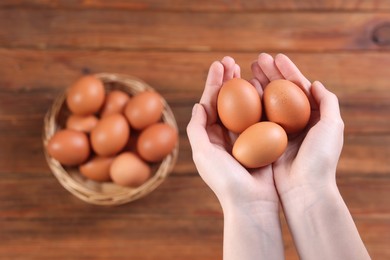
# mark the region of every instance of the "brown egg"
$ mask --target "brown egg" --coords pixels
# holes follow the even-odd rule
[[[161,119],[163,109],[163,105],[161,96],[157,93],[153,91],[146,91],[138,94],[131,98],[126,106],[124,111],[125,115],[133,128],[138,130],[143,129],[157,122]]]
[[[269,83],[265,88],[263,97],[264,107],[268,120],[276,123],[282,126],[287,133],[297,133],[305,128],[310,118],[310,104],[306,95],[298,86],[290,81],[281,79],[279,80],[275,80]]]
[[[137,150],[141,157],[145,160],[149,162],[158,162],[162,160],[166,156],[172,152],[176,145],[178,140],[178,134],[176,130],[168,124],[164,123],[156,123],[143,130],[139,136],[137,143]]]
[[[118,113],[122,113],[127,103],[130,98],[128,94],[122,91],[118,90],[114,90],[107,94],[105,102],[102,109],[101,114],[102,117],[113,114]]]
[[[114,157],[101,157],[97,156],[99,157],[94,157],[94,158],[79,166],[79,170],[81,174],[90,179],[95,181],[102,182],[106,182],[111,180],[110,175],[110,167],[114,159]]]
[[[68,166],[72,166],[80,164],[87,160],[89,156],[90,152],[90,146],[87,135],[85,133],[68,129],[64,129],[66,130],[61,130],[55,133],[49,141],[47,145],[47,150],[49,155],[60,162],[62,164]]]
[[[288,140],[287,135],[281,126],[275,123],[263,121],[255,124],[251,126],[241,133],[234,144],[232,154],[242,165],[248,168],[256,168],[265,166],[274,162],[282,155],[286,148]]]
[[[151,174],[151,170],[148,164],[144,162],[144,161],[135,154],[130,152],[124,152],[116,157],[111,165],[110,169],[110,173],[112,181],[117,184],[123,186],[134,187],[138,187],[144,183],[150,178]]]
[[[68,89],[66,101],[69,108],[72,113],[79,115],[88,115],[93,114],[99,111],[102,106],[104,102],[105,96],[105,91],[104,86],[101,80],[96,77],[92,75],[87,75],[89,76],[84,76],[78,80]]]
[[[234,78],[224,83],[219,92],[217,102],[218,115],[223,125],[229,130],[235,133],[240,133],[250,126],[254,124],[260,120],[262,111],[260,96],[254,86],[253,86],[246,80],[239,78]]]
[[[92,131],[92,129],[96,126],[98,122],[98,118],[96,116],[92,115],[82,116],[73,114],[69,116],[66,123],[66,128],[71,129],[88,133]]]
[[[127,144],[130,133],[130,128],[127,121],[123,115],[119,114],[112,114],[101,119],[91,133],[91,142],[93,150],[100,156],[109,156],[114,155],[122,150],[125,146]]]

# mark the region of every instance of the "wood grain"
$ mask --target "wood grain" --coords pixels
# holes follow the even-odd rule
[[[2,48],[0,52],[3,66],[0,75],[1,92],[16,90],[27,93],[39,91],[44,95],[43,89],[58,91],[65,88],[84,73],[112,72],[132,75],[142,79],[164,94],[169,102],[182,103],[198,100],[203,89],[208,69],[214,60],[221,60],[224,56],[229,55],[233,57],[241,67],[243,78],[251,79],[250,65],[259,56],[259,51],[246,53],[238,52],[185,52],[131,51],[112,51],[54,50],[46,51],[42,50],[8,49]],[[373,101],[379,106],[390,104],[389,100],[388,67],[390,67],[390,53],[365,51],[363,52],[321,53],[303,52],[299,53],[285,52],[297,65],[306,77],[312,81],[320,80],[333,92],[341,98],[347,97],[346,101],[349,107],[356,105],[365,105],[370,109],[374,109],[378,106],[370,107]],[[179,73],[180,79],[176,78]],[[375,69],[371,68],[375,65]]]
[[[164,95],[174,111],[182,137],[180,149],[179,161],[174,171],[175,174],[187,174],[195,170],[192,161],[190,148],[185,133],[185,128],[190,118],[192,104],[199,100],[208,67],[214,59],[222,57],[224,53],[184,53],[172,52],[168,53],[150,52],[104,52],[96,55],[90,51],[36,51],[2,50],[4,70],[0,71],[0,99],[2,103],[0,114],[0,129],[3,136],[0,140],[3,148],[0,164],[4,170],[20,172],[27,171],[37,172],[47,169],[42,154],[41,136],[43,124],[43,117],[55,96],[74,80],[87,70],[91,72],[114,71],[118,73],[132,74],[145,80]],[[390,58],[388,54],[366,52],[359,55],[332,53],[325,54],[311,53],[287,53],[309,78],[322,80],[329,88],[339,96],[343,116],[346,126],[346,134],[344,151],[339,166],[340,174],[377,174],[384,175],[389,172],[390,142],[388,135],[390,131],[390,94],[387,73],[387,68],[390,64]],[[249,65],[258,53],[231,53],[242,66],[243,74],[250,78]],[[382,64],[375,70],[370,69],[371,64]],[[29,166],[23,165],[22,161],[31,161]],[[14,153],[18,154],[14,160],[11,159]],[[178,81],[176,72],[181,75]],[[147,73],[151,68],[154,73]],[[21,152],[19,147],[25,147]],[[355,75],[352,79],[349,75]],[[375,84],[371,83],[375,78]]]
[[[369,178],[371,176],[387,176],[390,169],[388,161],[390,153],[390,136],[358,135],[356,136],[347,136],[339,163],[338,168],[338,175],[343,176],[365,176]],[[35,136],[23,136],[23,133],[15,132],[14,135],[8,135],[0,138],[0,144],[2,148],[0,152],[0,164],[1,168],[0,173],[8,172],[23,173],[34,175],[41,172],[46,172],[48,169],[43,153],[43,147],[40,134]],[[177,164],[173,170],[172,174],[177,175],[192,175],[196,174],[196,169],[192,161],[192,154],[187,137],[183,134],[180,139],[180,152]]]
[[[368,50],[383,49],[387,46],[379,46],[372,40],[374,28],[390,21],[390,14],[385,12],[367,13],[344,13],[322,12],[313,14],[308,12],[244,13],[212,13],[172,12],[168,14],[164,12],[148,11],[96,10],[89,9],[82,12],[75,10],[25,9],[0,10],[0,30],[2,34],[0,40],[0,46],[8,48],[33,48],[42,49],[75,48],[101,50],[155,50],[220,51],[313,51]]]
[[[171,177],[151,195],[131,204],[119,207],[99,207],[85,204],[71,196],[48,175],[42,174],[38,177],[10,174],[6,174],[7,179],[2,184],[5,189],[0,190],[1,209],[3,220],[3,226],[0,238],[3,242],[0,248],[0,256],[22,257],[28,254],[34,256],[33,259],[55,257],[79,259],[78,255],[100,259],[107,258],[125,258],[132,257],[146,259],[157,257],[157,251],[165,257],[197,259],[221,258],[221,253],[223,220],[221,209],[218,202],[212,193],[199,177]],[[390,194],[390,182],[380,179],[368,181],[360,178],[350,178],[338,183],[358,227],[364,235],[363,239],[370,241],[368,247],[373,258],[389,255],[390,251],[385,242],[389,235],[389,223],[386,218],[390,213],[390,206],[385,200]],[[289,255],[294,255],[295,251],[283,220],[284,237],[287,242],[286,249]],[[96,255],[94,251],[85,249],[99,247],[102,254]],[[384,235],[381,240],[375,233],[379,231]],[[45,250],[40,250],[41,244],[45,244]],[[6,248],[14,249],[8,254]],[[92,239],[94,232],[100,233]],[[347,195],[359,193],[356,197]],[[186,206],[191,200],[191,207]],[[155,250],[148,250],[151,246]],[[47,196],[52,196],[48,201]]]
[[[197,173],[185,129],[194,103],[199,101],[210,64],[230,54],[240,64],[243,78],[251,78],[250,64],[255,60],[260,52],[285,53],[293,60],[310,81],[319,80],[338,96],[345,125],[344,146],[337,170],[337,183],[365,244],[373,259],[390,259],[390,163],[390,86],[389,82],[390,52],[390,1],[330,0],[273,0],[196,1],[122,0],[2,0],[0,4],[0,239],[0,259],[222,259],[223,215],[217,199]],[[74,197],[61,186],[50,171],[43,156],[42,135],[43,117],[55,97],[82,74],[108,72],[128,74],[141,78],[152,86],[166,98],[173,110],[179,126],[180,150],[178,161],[170,177],[151,194],[137,201],[118,207],[102,207],[90,205]],[[281,213],[286,260],[299,259],[284,217]]]
[[[0,92],[0,99],[4,100],[0,114],[0,122],[4,122],[3,126],[0,126],[3,134],[11,133],[16,130],[21,131],[33,131],[33,133],[41,133],[42,129],[42,124],[44,115],[50,107],[55,97],[66,88],[62,88],[57,90],[45,89],[33,92],[13,91]],[[374,97],[373,93],[369,96],[363,99],[350,94],[340,95],[339,99],[343,119],[346,125],[345,134],[378,134],[383,135],[389,133],[390,121],[390,105],[386,98],[389,92],[380,90]],[[200,96],[197,91],[190,96],[188,92],[184,93],[177,92],[175,93],[164,93],[175,115],[176,120],[181,127],[180,130],[184,134],[185,127],[189,121],[192,107],[195,102],[199,102]],[[376,97],[375,106],[372,106],[367,103],[375,99]],[[187,105],[183,104],[186,99]],[[344,89],[338,91],[343,93]],[[364,92],[359,95],[364,95]]]
[[[162,212],[167,217],[176,217],[185,216],[189,218],[208,217],[206,216],[222,219],[222,214],[220,206],[215,196],[199,176],[170,176],[164,183],[148,196],[129,204],[118,206],[97,206],[88,204],[74,197],[62,187],[47,169],[37,174],[2,172],[3,179],[2,184],[4,188],[0,190],[2,216],[6,221],[21,217],[25,219],[40,220],[54,216],[60,219],[71,217],[65,213],[72,209],[72,217],[81,221],[111,217],[113,219],[131,217],[140,218],[147,216],[154,218],[162,218]],[[367,178],[363,176],[343,176],[337,178],[337,183],[352,215],[361,218],[371,217],[377,219],[386,218],[390,213],[390,204],[388,200],[390,193],[390,180],[385,177]],[[47,199],[47,195],[52,195],[51,200]],[[187,207],[190,200],[192,207]],[[46,202],[42,206],[42,201]]]
[[[341,10],[364,11],[390,10],[390,6],[389,2],[385,0],[362,1],[358,0],[339,0],[327,1],[305,0],[296,1],[292,0],[275,0],[271,1],[263,0],[244,0],[226,1],[220,0],[214,1],[200,0],[196,1],[178,0],[173,1],[145,0],[129,0],[125,1],[121,0],[108,1],[102,0],[91,0],[87,1],[77,0],[70,1],[58,0],[4,0],[0,2],[0,7],[7,8],[13,7],[46,8],[63,9],[61,8],[82,9],[97,8],[102,9],[106,9],[110,8],[117,9],[144,10],[175,11],[231,11],[264,11],[287,10],[291,11],[300,10],[309,10],[313,11],[324,10],[330,10],[337,11]]]

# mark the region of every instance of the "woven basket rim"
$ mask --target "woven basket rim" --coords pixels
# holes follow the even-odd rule
[[[176,145],[172,152],[163,159],[150,179],[142,185],[136,188],[123,187],[112,183],[103,183],[95,182],[84,177],[75,170],[70,171],[64,167],[47,153],[46,147],[49,140],[60,127],[58,123],[58,117],[65,102],[67,89],[64,89],[54,100],[51,106],[44,117],[44,127],[42,136],[44,153],[47,163],[53,174],[64,188],[78,198],[90,204],[110,206],[121,205],[135,200],[145,196],[154,190],[168,177],[176,163],[178,157],[179,141],[177,141]],[[99,73],[94,75],[105,83],[106,90],[109,88],[107,84],[112,83],[120,84],[114,89],[119,89],[124,91],[131,95],[144,91],[157,91],[140,79],[130,75],[110,73]],[[178,132],[178,127],[173,113],[169,105],[164,98],[160,95],[163,103],[163,108],[162,121],[173,127]]]

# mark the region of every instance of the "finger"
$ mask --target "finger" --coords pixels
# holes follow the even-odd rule
[[[200,102],[204,108],[206,112],[208,121],[207,122],[208,125],[215,123],[217,119],[217,101],[218,93],[223,83],[224,67],[220,61],[216,61],[211,64],[203,93]]]
[[[264,88],[265,86],[269,84],[269,80],[260,67],[257,61],[255,61],[251,64],[251,68],[253,76],[259,81],[261,86]]]
[[[254,78],[248,81],[256,88],[256,89],[260,96],[260,97],[262,96],[264,91],[263,92],[263,88],[260,82],[257,78]]]
[[[258,58],[258,63],[261,69],[264,73],[270,82],[271,81],[278,79],[282,79],[283,77],[276,65],[272,56],[266,53],[261,53]]]
[[[295,83],[295,84],[299,85],[305,88],[309,93],[310,85],[311,87],[311,82],[303,75],[297,67],[286,55],[282,54],[278,54],[275,58],[275,63],[279,71],[280,71],[284,78]]]
[[[320,116],[321,120],[326,119],[337,120],[341,120],[341,116],[340,111],[338,99],[336,95],[326,89],[323,84],[318,81],[315,81],[312,86],[311,90],[314,98],[318,105],[320,110]]]
[[[259,94],[261,100],[262,97],[264,92],[264,88],[258,80],[257,78],[254,78],[249,81],[256,89]],[[266,120],[266,117],[265,112],[261,106],[261,117],[260,121]]]
[[[210,142],[206,129],[207,119],[207,115],[202,105],[198,104],[195,104],[192,111],[192,116],[190,121],[187,126],[187,134],[193,151],[196,151],[203,147],[203,148],[207,146]]]
[[[282,54],[278,54],[275,58],[275,63],[279,70],[282,74],[284,78],[300,86],[307,96],[312,107],[316,108],[316,106],[314,101],[310,93],[311,83],[300,71],[297,67],[286,55]]]
[[[224,68],[224,72],[223,81],[226,81],[232,79],[234,76],[235,68],[235,64],[236,64],[234,59],[233,58],[229,56],[225,56],[221,61],[221,64],[222,62]]]
[[[237,64],[235,64],[233,76],[235,78],[241,78],[241,69],[239,65]]]

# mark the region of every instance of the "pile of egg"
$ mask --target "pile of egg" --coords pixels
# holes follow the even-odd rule
[[[265,166],[270,164],[277,160],[284,152],[288,143],[288,135],[293,136],[303,131],[307,127],[311,112],[309,100],[303,90],[298,86],[290,81],[282,79],[272,81],[264,88],[264,92],[261,98],[255,87],[245,80],[240,78],[233,78],[223,84],[219,92],[217,102],[217,108],[219,117],[222,123],[229,131],[239,134],[233,145],[232,154],[237,161],[247,168],[256,168]]]
[[[132,96],[120,90],[106,91],[103,82],[93,74],[82,77],[69,87],[66,98],[66,104],[70,114],[67,118],[65,127],[56,132],[47,143],[47,153],[66,167],[78,167],[80,173],[87,178],[99,182],[113,182],[121,186],[138,187],[147,181],[152,175],[151,165],[160,162],[173,151],[178,140],[178,134],[175,128],[161,121],[164,106],[162,97],[156,92],[151,90],[145,91]]]

